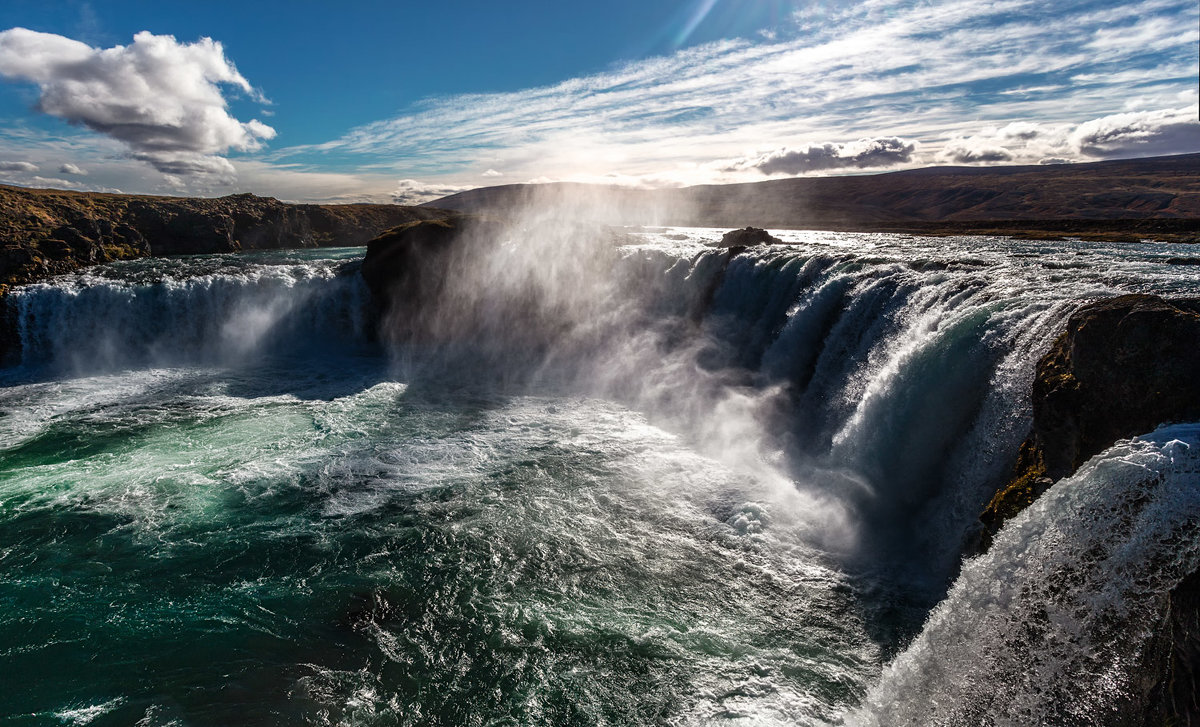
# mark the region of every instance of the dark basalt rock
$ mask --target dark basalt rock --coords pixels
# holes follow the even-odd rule
[[[1146,725],[1200,725],[1200,691],[1196,680],[1200,677],[1200,573],[1192,573],[1176,586],[1169,595],[1162,609],[1159,629],[1150,640],[1144,655],[1141,672],[1143,687],[1144,718],[1141,722]]]
[[[1127,295],[1088,306],[1071,317],[1066,330],[1039,364],[1033,390],[1035,437],[1043,452],[1047,476],[1055,480],[1074,472],[1080,465],[1118,440],[1151,431],[1162,423],[1200,419],[1200,301],[1168,301],[1151,295]]]
[[[362,275],[377,303],[384,309],[399,301],[412,306],[435,300],[444,286],[447,269],[452,264],[451,258],[468,235],[487,235],[496,226],[483,218],[461,215],[453,215],[446,218],[411,222],[389,229],[368,242],[362,269]]]
[[[746,227],[725,233],[719,245],[726,248],[735,247],[747,247],[760,244],[781,244],[781,240],[771,235],[765,229],[750,227]]]
[[[20,340],[17,329],[17,316],[8,296],[8,287],[0,283],[0,367],[11,365],[18,363],[20,355]]]
[[[1088,305],[1071,316],[1065,330],[1038,364],[1032,394],[1034,429],[1020,450],[1012,481],[991,501],[982,517],[989,537],[1007,520],[1036,499],[1051,483],[1074,472],[1081,464],[1119,440],[1149,432],[1163,423],[1200,420],[1200,300],[1167,300],[1151,295],[1126,295]]]
[[[438,209],[366,204],[334,205],[290,204],[246,193],[217,198],[176,198],[29,189],[0,185],[0,284],[20,285],[89,265],[144,256],[230,252],[240,250],[362,244],[384,230],[412,220],[437,218],[451,214]]]
[[[1126,295],[1088,305],[1071,316],[1065,330],[1038,364],[1032,394],[1034,429],[1020,449],[1012,480],[992,500],[983,514],[983,550],[1003,524],[1030,504],[1057,480],[1071,474],[1088,459],[1118,441],[1148,432],[1165,423],[1200,420],[1200,300],[1167,300],[1151,295]],[[1156,630],[1147,646],[1127,708],[1136,715],[1120,723],[1155,725],[1200,725],[1200,694],[1196,688],[1196,676],[1200,671],[1200,572],[1185,577],[1164,599]]]

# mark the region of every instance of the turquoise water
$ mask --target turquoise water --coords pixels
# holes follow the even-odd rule
[[[1185,293],[1197,287],[1158,248],[793,233],[795,247],[740,256],[721,277],[720,255],[700,246],[714,232],[674,229],[624,249],[610,282],[546,286],[537,265],[579,275],[538,255],[515,277],[511,250],[495,268],[521,282],[521,306],[549,295],[558,340],[509,367],[496,357],[532,340],[481,285],[454,300],[475,317],[443,328],[465,339],[398,344],[380,337],[356,268],[362,248],[149,260],[105,266],[16,291],[23,361],[0,372],[0,717],[17,725],[691,725],[888,723],[887,713],[922,721],[920,704],[887,712],[905,688],[950,701],[956,693],[925,679],[947,622],[904,649],[957,571],[958,549],[1028,426],[1027,388],[1034,362],[1080,298],[1134,290]],[[1015,566],[996,562],[969,574],[976,582]],[[959,591],[951,595],[967,617],[982,605]]]
[[[846,580],[809,557],[770,493],[696,453],[634,412],[598,400],[482,395],[380,382],[376,360],[332,360],[244,372],[166,368],[5,388],[6,427],[21,443],[6,448],[0,475],[0,640],[6,672],[0,712],[27,723],[131,724],[149,714],[155,724],[333,724],[654,723],[682,715],[777,720],[825,714],[858,698],[876,652],[861,630]]]

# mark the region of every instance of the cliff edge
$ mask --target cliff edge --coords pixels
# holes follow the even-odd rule
[[[1047,354],[1038,362],[1032,390],[1033,430],[1020,449],[1012,480],[993,499],[982,516],[988,535],[994,534],[1004,522],[1034,501],[1051,483],[1073,473],[1079,466],[1117,441],[1150,432],[1163,423],[1200,420],[1200,300],[1168,300],[1152,295],[1132,294],[1092,303],[1073,314]]]
[[[446,216],[443,210],[392,205],[353,204],[345,205],[292,204],[250,194],[239,194],[218,198],[179,198],[92,193],[24,188],[0,185],[0,293],[5,286],[29,283],[45,277],[104,262],[148,256],[226,252],[255,249],[361,245],[384,230],[411,221]]]
[[[1168,300],[1152,295],[1125,295],[1087,305],[1072,315],[1047,354],[1038,362],[1032,392],[1033,430],[1021,448],[1011,481],[993,497],[982,516],[984,549],[1003,524],[1031,504],[1056,481],[1073,473],[1079,466],[1114,443],[1148,432],[1165,423],[1200,420],[1200,300]],[[1159,625],[1145,651],[1140,671],[1143,691],[1135,708],[1144,714],[1144,724],[1200,724],[1200,690],[1195,682],[1200,666],[1200,574],[1191,573],[1166,596],[1158,615]]]

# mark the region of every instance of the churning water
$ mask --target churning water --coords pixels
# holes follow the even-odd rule
[[[523,240],[481,251],[434,314],[398,309],[376,319],[357,271],[362,248],[146,260],[114,264],[15,290],[10,297],[21,340],[20,363],[0,372],[0,715],[11,724],[186,725],[1103,724],[1124,696],[1151,605],[1197,564],[1200,432],[1184,425],[1114,447],[1057,487],[999,535],[989,553],[958,568],[962,546],[1029,427],[1027,393],[1035,362],[1080,302],[1121,292],[1200,295],[1200,285],[1172,246],[784,232],[791,246],[753,249],[734,257],[708,247],[717,230],[633,230],[615,254],[584,255]],[[389,336],[399,319],[434,315],[422,337]]]

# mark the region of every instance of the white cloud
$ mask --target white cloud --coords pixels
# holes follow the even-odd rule
[[[400,174],[457,184],[479,179],[471,167],[483,159],[510,178],[580,180],[614,173],[629,178],[669,178],[678,183],[712,183],[753,180],[762,168],[777,173],[868,168],[826,140],[899,138],[920,143],[906,159],[902,149],[875,157],[883,163],[917,165],[956,156],[1022,159],[1079,154],[1064,148],[1036,154],[1022,145],[1053,147],[1026,135],[1114,113],[1130,95],[1145,96],[1152,109],[1195,84],[1197,9],[1190,0],[1136,0],[1116,8],[1097,10],[1095,3],[1048,4],[1030,0],[938,0],[920,5],[901,0],[839,5],[799,32],[782,29],[771,38],[720,41],[546,86],[511,92],[453,96],[424,100],[397,117],[361,126],[328,143],[278,151],[276,159],[299,157],[315,164],[324,155],[386,157]],[[978,135],[982,125],[1009,129],[986,145],[944,151],[947,141]],[[1103,30],[1121,25],[1135,30],[1138,43],[1117,43]],[[780,151],[755,156],[745,150],[773,148]],[[724,167],[702,163],[708,159],[732,160]]]
[[[910,162],[917,146],[915,142],[893,137],[864,139],[844,144],[833,143],[813,144],[794,149],[783,148],[753,157],[730,160],[723,166],[726,171],[753,169],[768,175],[780,174],[793,175],[816,171],[856,168],[860,169],[888,167]]]
[[[1200,104],[1188,107],[1117,113],[1074,124],[1040,124],[1029,122],[1015,122],[1000,128],[988,127],[973,135],[957,138],[945,144],[937,156],[938,161],[964,164],[1005,162],[1050,163],[1200,152]]]
[[[37,172],[39,167],[32,163],[24,161],[0,161],[0,172],[23,172],[30,173]]]
[[[64,189],[70,189],[74,188],[74,183],[68,180],[57,178],[50,178],[39,176],[35,176],[30,181],[31,185],[37,187]]]
[[[498,171],[494,169],[489,168],[480,175],[486,177],[498,177],[503,176],[503,173]]]
[[[89,172],[72,163],[64,163],[59,168],[59,173],[80,176],[86,176]]]
[[[472,188],[471,186],[451,186],[427,183],[412,179],[404,179],[399,181],[396,187],[391,193],[391,201],[396,204],[409,205],[416,205],[443,197]]]
[[[205,37],[194,43],[178,43],[173,36],[158,36],[144,31],[135,35],[132,45],[98,49],[62,36],[15,27],[0,33],[0,76],[36,83],[40,90],[37,108],[42,112],[88,128],[124,143],[134,158],[149,163],[165,174],[178,177],[197,175],[227,176],[234,168],[221,156],[231,150],[252,151],[276,134],[272,128],[256,120],[243,123],[230,115],[219,84],[230,85],[252,97],[264,101],[224,55],[221,44]]]
[[[1002,146],[989,144],[985,141],[970,139],[961,139],[948,144],[938,155],[938,161],[961,164],[1006,162],[1014,160],[1014,154]]]
[[[1080,124],[1070,136],[1071,143],[1083,154],[1090,157],[1112,158],[1141,155],[1166,154],[1200,151],[1200,107],[1193,106],[1188,108],[1122,113],[1107,116]]]

